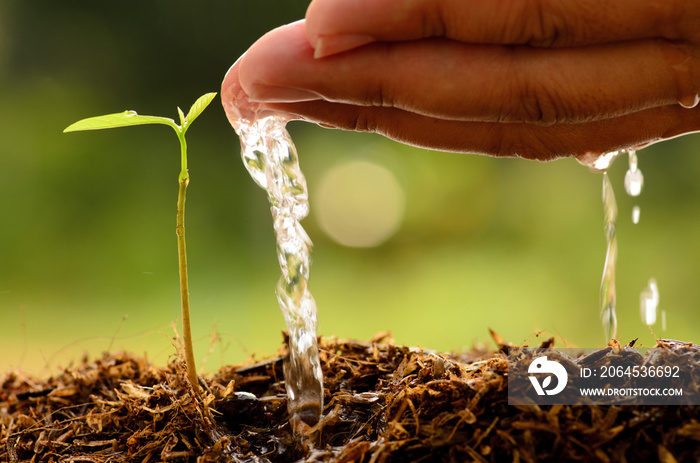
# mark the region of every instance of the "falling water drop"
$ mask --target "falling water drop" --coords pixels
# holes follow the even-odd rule
[[[640,207],[636,205],[635,205],[632,210],[632,220],[633,224],[637,224],[639,223],[640,213]]]
[[[647,325],[653,325],[656,323],[659,298],[659,293],[656,280],[652,278],[649,281],[647,285],[640,295],[640,313],[643,322]],[[662,324],[663,326],[663,319]]]
[[[624,178],[624,187],[627,194],[633,197],[639,196],[642,190],[644,182],[643,174],[638,167],[638,159],[635,150],[628,150],[629,160],[629,166]],[[635,205],[632,210],[632,220],[633,224],[639,224],[640,210],[639,206]]]
[[[638,159],[634,150],[629,150],[629,168],[625,174],[624,183],[625,189],[628,195],[635,197],[641,193],[644,181],[642,172],[638,168]]]
[[[643,184],[643,178],[642,174],[640,170],[636,170],[634,171],[627,171],[624,183],[626,192],[631,196],[637,197],[641,192]]]

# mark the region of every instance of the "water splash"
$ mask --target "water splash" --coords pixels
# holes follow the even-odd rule
[[[617,216],[617,206],[613,189],[612,184],[607,173],[603,173],[603,188],[602,195],[604,210],[604,227],[607,243],[607,249],[600,291],[600,304],[601,308],[600,315],[606,337],[606,341],[616,337],[617,333],[616,302],[615,279],[615,273],[617,254],[616,222]]]
[[[647,285],[640,295],[640,313],[643,322],[647,325],[653,325],[656,323],[659,300],[659,293],[656,280],[653,278],[649,280]],[[665,331],[665,323],[662,323],[663,327],[662,327]]]
[[[289,354],[284,363],[285,384],[288,396],[288,409],[292,426],[299,432],[317,423],[323,408],[323,378],[320,364],[316,333],[317,318],[315,302],[308,288],[311,242],[300,222],[309,212],[308,196],[305,178],[300,169],[296,149],[285,127],[287,121],[274,115],[251,121],[243,119],[231,122],[241,141],[243,162],[256,183],[268,192],[277,244],[277,253],[282,275],[276,287],[277,298],[286,321],[289,333]]]

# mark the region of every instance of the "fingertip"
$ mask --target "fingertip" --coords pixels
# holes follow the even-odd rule
[[[222,83],[221,92],[221,101],[228,119],[231,124],[236,124],[238,120],[242,118],[249,119],[254,119],[260,108],[259,104],[251,101],[241,84],[239,77],[239,70],[240,64],[245,55],[244,54],[230,67],[226,74]]]
[[[240,118],[252,120],[270,114],[269,110],[255,98],[256,89],[265,87],[284,86],[283,82],[289,70],[289,66],[298,61],[300,54],[308,54],[310,60],[312,53],[311,48],[306,41],[303,29],[305,20],[300,20],[272,30],[256,41],[229,69],[222,83],[221,92],[221,98],[228,120],[235,125]]]

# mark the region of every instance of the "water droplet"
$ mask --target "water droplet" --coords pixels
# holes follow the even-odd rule
[[[640,215],[640,207],[636,205],[635,205],[632,210],[632,220],[633,224],[637,224],[639,223]]]
[[[640,314],[644,323],[648,325],[653,325],[656,323],[657,315],[657,311],[659,300],[659,296],[658,287],[655,279],[651,278],[640,295]]]
[[[635,197],[641,193],[644,179],[642,173],[638,168],[638,159],[635,150],[629,150],[628,152],[629,166],[624,179],[624,183],[625,189],[628,195]]]
[[[634,197],[639,196],[642,190],[643,184],[644,179],[641,171],[637,169],[633,170],[628,170],[625,175],[624,180],[624,186],[627,194]]]
[[[638,168],[638,159],[635,150],[628,150],[629,158],[629,166],[624,179],[624,186],[628,195],[635,197],[641,193],[644,181],[642,173]],[[640,215],[640,210],[639,206],[635,205],[632,210],[632,220],[633,224],[638,224]]]
[[[691,93],[679,99],[678,101],[681,106],[687,109],[691,109],[697,106],[700,102],[700,95],[696,93]]]

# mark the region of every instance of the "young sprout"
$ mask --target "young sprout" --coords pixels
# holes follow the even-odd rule
[[[196,372],[190,323],[190,311],[185,238],[185,209],[186,189],[189,182],[189,176],[187,166],[187,149],[185,133],[194,120],[199,116],[215,97],[217,93],[207,93],[196,100],[186,115],[177,107],[180,120],[180,125],[170,118],[140,115],[133,111],[127,111],[84,119],[73,124],[65,129],[63,133],[70,132],[105,129],[130,126],[154,124],[161,124],[169,126],[174,129],[180,142],[181,154],[181,170],[179,176],[179,186],[177,208],[177,229],[178,253],[183,333],[185,355],[188,377],[194,390],[198,391],[198,381]]]

